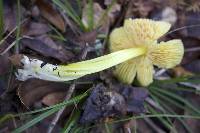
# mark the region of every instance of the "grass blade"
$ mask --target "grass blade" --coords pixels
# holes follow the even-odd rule
[[[58,6],[67,13],[67,15],[71,17],[74,22],[76,22],[77,26],[78,24],[82,30],[85,31],[86,28],[85,27],[83,23],[80,18],[76,13],[68,2],[69,1],[65,1],[65,4],[63,3],[59,0],[52,0],[54,4],[56,4]]]
[[[61,103],[48,107],[40,109],[33,111],[28,112],[15,115],[13,116],[16,117],[26,115],[34,114],[40,112],[46,111],[54,108],[58,108],[59,107],[73,105],[71,104],[77,103],[81,100],[87,96],[88,96],[89,91],[86,91],[86,92],[69,100],[67,101],[65,101]]]
[[[88,7],[89,5],[87,13],[88,17],[88,24],[89,28],[88,26],[90,32],[94,27],[94,17],[93,4],[93,0],[89,0],[89,2]]]
[[[156,87],[150,87],[156,90],[154,91],[157,91],[166,95],[167,96],[168,96],[174,99],[183,103],[188,107],[194,111],[195,112],[199,114],[200,114],[200,110],[197,108],[196,108],[190,103],[186,100],[181,97],[180,96],[170,92],[163,89],[160,89]]]
[[[74,125],[77,123],[81,113],[80,110],[76,109],[72,114],[69,119],[65,125],[64,130],[63,128],[63,133],[69,133]]]
[[[58,111],[58,110],[62,108],[60,107],[56,107],[58,108],[54,108],[43,113],[33,119],[20,127],[14,130],[12,133],[20,133],[34,125],[42,120],[47,117]]]

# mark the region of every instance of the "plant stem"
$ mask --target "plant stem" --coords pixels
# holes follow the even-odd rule
[[[64,111],[65,109],[65,105],[64,107],[60,109],[58,113],[56,114],[51,123],[48,129],[47,133],[51,133],[56,125],[60,117]],[[75,89],[75,83],[71,84],[71,86],[69,88],[69,92],[68,90],[67,94],[65,98],[65,101],[70,99]]]

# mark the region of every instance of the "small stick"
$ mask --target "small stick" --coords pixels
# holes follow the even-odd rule
[[[195,52],[200,51],[200,47],[192,47],[194,48],[189,48],[185,49],[185,52]]]
[[[60,117],[61,116],[65,109],[65,107],[63,107],[63,108],[59,110],[59,111],[54,118],[51,123],[48,129],[47,133],[51,133],[56,125]],[[75,89],[75,81],[74,83],[70,85],[69,90],[67,93],[66,98],[65,96],[65,101],[69,100],[71,97],[71,96],[73,93]]]

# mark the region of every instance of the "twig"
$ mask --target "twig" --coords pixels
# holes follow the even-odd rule
[[[61,116],[65,109],[65,107],[63,107],[63,108],[59,110],[59,111],[54,118],[51,123],[48,129],[47,133],[51,133],[56,125],[60,117]],[[70,85],[69,90],[67,93],[66,98],[65,96],[65,101],[69,100],[71,97],[71,96],[73,93],[75,89],[75,81],[74,83]]]
[[[158,77],[167,71],[165,70],[167,69],[162,69],[158,71],[154,74],[154,77]]]
[[[63,107],[63,108],[59,110],[59,111],[53,119],[48,129],[47,133],[51,133],[52,132],[60,117],[64,111],[65,109],[65,107]],[[67,96],[66,94],[65,101],[66,101],[70,99],[75,89],[75,80],[70,86],[68,91],[67,92]],[[86,51],[83,53],[86,53],[82,55],[81,58],[81,59],[85,59],[87,55],[88,49],[87,48],[83,50]]]
[[[193,52],[200,51],[200,47],[192,47],[194,48],[189,48],[185,49],[185,52]]]

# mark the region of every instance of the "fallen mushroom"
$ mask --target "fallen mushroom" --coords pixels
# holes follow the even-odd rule
[[[128,84],[132,83],[137,72],[137,78],[142,86],[146,86],[150,84],[153,80],[153,65],[164,68],[170,68],[180,63],[183,56],[184,50],[183,46],[182,41],[177,39],[166,42],[157,43],[157,39],[166,33],[170,28],[170,24],[166,22],[149,20],[149,19],[129,19],[125,21],[124,26],[116,29],[111,33],[110,38],[110,48],[112,53],[93,59],[70,64],[66,65],[54,65],[46,63],[40,60],[34,59],[30,59],[24,55],[21,61],[23,65],[23,69],[18,69],[18,73],[16,75],[19,80],[26,80],[30,78],[37,78],[45,80],[56,81],[67,81],[79,78],[86,75],[104,70],[117,65],[115,73],[118,78],[123,82]]]

